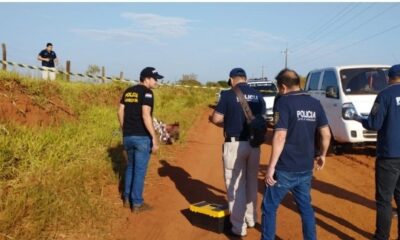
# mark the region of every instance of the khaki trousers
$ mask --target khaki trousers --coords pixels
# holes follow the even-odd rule
[[[42,79],[45,80],[50,80],[52,81],[56,79],[56,72],[47,71],[49,70],[47,69],[56,70],[55,68],[43,67],[41,67],[45,69],[46,70],[42,71]]]
[[[253,227],[257,219],[257,197],[258,183],[257,183],[260,158],[260,148],[252,148],[248,141],[239,141],[235,142],[226,142],[223,146],[223,158],[225,182],[227,190],[227,196],[229,204],[230,216],[230,220],[232,224],[232,231],[236,234],[243,235],[247,234],[247,227],[249,226]]]

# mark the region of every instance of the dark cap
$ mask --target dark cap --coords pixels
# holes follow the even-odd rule
[[[393,78],[400,77],[400,64],[396,64],[398,65],[394,65],[389,69],[388,73],[388,77],[390,78]]]
[[[246,72],[241,68],[235,68],[233,69],[232,69],[229,76],[231,77],[231,78],[240,76],[241,77],[247,77],[246,74]]]
[[[156,69],[152,67],[147,67],[143,69],[140,74],[140,79],[149,78],[153,78],[157,81],[159,79],[165,78],[161,75],[159,75]]]
[[[240,76],[238,77],[243,77],[247,78],[246,73],[244,70],[245,69],[239,68],[235,68],[231,70],[229,76],[230,77],[228,80],[228,85],[231,86],[232,86],[232,83],[230,78],[237,77]]]

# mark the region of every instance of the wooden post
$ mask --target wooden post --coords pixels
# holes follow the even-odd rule
[[[102,83],[105,83],[105,68],[103,65],[102,70]]]
[[[2,46],[2,59],[3,61],[7,61],[6,45],[6,44],[3,43]],[[2,69],[5,71],[7,71],[7,64],[5,63],[1,64],[3,65]]]
[[[122,70],[120,73],[120,81],[123,81],[123,76],[124,78]]]
[[[71,67],[71,63],[68,59],[66,62],[66,70],[67,74],[66,77],[67,81],[70,81],[70,77]]]

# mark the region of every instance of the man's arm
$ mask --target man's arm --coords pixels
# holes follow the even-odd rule
[[[48,58],[44,58],[39,55],[38,54],[38,58],[36,58],[40,61],[44,61],[48,62],[51,60]]]
[[[123,128],[124,114],[124,110],[125,106],[124,104],[120,104],[117,114],[121,129]]]
[[[316,157],[317,164],[317,168],[318,170],[322,170],[325,164],[325,158],[329,148],[331,137],[329,126],[325,126],[320,128],[319,129],[319,133],[321,137],[320,144],[321,147],[320,152],[321,150],[320,156]]]
[[[377,99],[376,99],[374,104],[368,117],[368,119],[362,119],[360,122],[362,123],[363,127],[369,130],[373,130],[376,131],[380,130],[386,117],[387,109],[385,100],[383,96],[384,95],[378,95]]]
[[[272,143],[272,148],[269,165],[266,176],[265,181],[265,183],[269,185],[269,186],[273,186],[276,182],[276,180],[272,177],[274,177],[275,169],[276,165],[283,150],[286,141],[287,131],[288,130],[279,129],[281,130],[276,130],[273,136]]]
[[[146,128],[150,134],[152,138],[153,147],[152,151],[154,152],[158,150],[158,142],[154,127],[153,122],[153,120],[151,114],[151,107],[147,105],[143,105],[142,108],[142,115],[144,123]]]
[[[223,126],[224,120],[224,115],[218,112],[214,111],[212,117],[211,115],[209,120],[214,124],[219,127],[223,127],[224,125]]]

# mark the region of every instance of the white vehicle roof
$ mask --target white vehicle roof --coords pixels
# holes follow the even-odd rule
[[[348,69],[365,68],[388,68],[392,67],[390,65],[376,64],[366,64],[362,65],[349,65],[337,66],[327,67],[323,68],[315,69],[309,72],[314,72],[319,71],[332,69],[330,70],[337,70],[339,71],[343,69]]]

